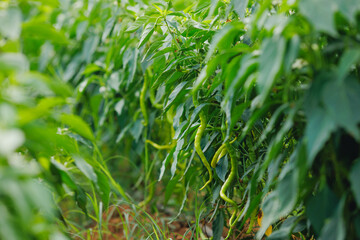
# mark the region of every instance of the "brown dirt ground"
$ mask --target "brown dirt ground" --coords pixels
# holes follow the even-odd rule
[[[104,226],[107,226],[107,229],[102,231],[102,240],[131,240],[146,239],[146,231],[140,227],[140,224],[144,225],[151,234],[153,231],[151,221],[146,215],[145,213],[135,216],[134,210],[130,206],[122,204],[124,205],[110,207],[108,211],[103,216]],[[195,239],[193,232],[193,230],[185,220],[178,220],[168,223],[170,216],[164,213],[155,213],[150,215],[157,223],[161,229],[166,229],[165,232],[167,239],[178,240],[191,240]],[[234,229],[231,240],[251,240],[255,239],[255,233],[259,230],[259,226],[256,222],[251,231],[247,233],[250,221],[248,219],[242,229]],[[201,222],[200,225],[204,234],[208,237],[212,237],[212,224],[210,223]],[[96,224],[89,227],[93,230],[89,236],[85,233],[84,235],[85,239],[94,240],[100,239]],[[131,229],[137,226],[139,231],[143,231],[144,235],[135,235],[135,237],[127,239],[126,229]],[[228,229],[224,226],[223,236],[225,239]],[[299,238],[292,236],[292,240],[299,240]],[[126,228],[124,228],[124,224],[126,224]],[[81,238],[74,238],[77,240]]]

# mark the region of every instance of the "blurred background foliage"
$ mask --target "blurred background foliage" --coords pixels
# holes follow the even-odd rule
[[[261,239],[266,232],[267,239],[289,239],[291,235],[305,239],[360,239],[360,160],[359,156],[360,88],[360,2],[348,0],[290,0],[286,1],[254,0],[141,1],[53,0],[2,0],[0,4],[0,213],[0,239],[53,239],[82,238],[92,222],[102,229],[102,214],[111,205],[124,201],[150,207],[154,212],[163,205],[193,218],[196,240],[201,235],[199,220],[213,222],[214,239],[220,239],[224,225],[233,230],[240,229],[250,220],[250,229],[258,219],[261,226],[256,238]]]

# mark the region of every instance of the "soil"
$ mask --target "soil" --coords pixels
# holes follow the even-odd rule
[[[123,204],[118,206],[112,206],[103,216],[103,228],[106,228],[101,232],[102,238],[99,237],[98,225],[94,224],[88,228],[92,231],[89,231],[82,236],[85,238],[74,238],[77,240],[83,239],[92,240],[96,240],[100,239],[105,240],[120,240],[124,239],[129,240],[147,239],[150,233],[154,234],[152,239],[157,239],[154,233],[154,226],[158,225],[161,230],[165,230],[164,235],[170,240],[191,240],[195,239],[194,227],[195,223],[190,223],[184,219],[180,219],[175,221],[169,222],[171,218],[169,214],[156,212],[156,213],[149,214],[150,211],[145,212],[142,210],[134,210],[131,206]],[[259,229],[259,225],[256,222],[250,232],[248,232],[250,221],[247,220],[242,229],[234,229],[232,236],[229,240],[254,240],[256,233]],[[212,237],[212,223],[201,222],[200,224],[203,234],[208,238]],[[222,240],[227,236],[228,228],[224,227]],[[156,225],[152,222],[152,221],[156,221]],[[294,237],[291,239],[299,239]]]

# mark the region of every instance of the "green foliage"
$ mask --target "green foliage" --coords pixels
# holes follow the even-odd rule
[[[249,219],[252,224],[261,208],[264,215],[256,238],[261,239],[271,224],[275,229],[268,239],[288,239],[293,234],[318,239],[356,239],[360,237],[360,192],[358,184],[360,148],[360,75],[360,4],[356,0],[240,1],[76,1],[2,1],[0,7],[0,38],[0,166],[1,190],[7,188],[3,181],[14,185],[14,191],[0,191],[0,210],[5,216],[0,225],[1,232],[15,239],[33,238],[46,239],[54,235],[64,237],[55,223],[64,231],[82,232],[75,222],[84,217],[89,217],[101,225],[102,205],[106,208],[119,197],[131,200],[127,193],[135,189],[142,197],[133,196],[135,201],[143,200],[142,205],[162,203],[182,211],[195,212],[196,237],[200,235],[199,219],[213,220],[214,239],[219,239],[224,225],[232,230],[241,229]],[[26,189],[42,192],[51,191],[53,198],[31,199]],[[72,216],[64,210],[75,208],[74,201],[85,216]],[[38,221],[47,225],[40,231],[33,231]],[[13,231],[19,221],[23,232]],[[25,217],[32,220],[29,225],[22,222]],[[38,211],[38,200],[45,211]],[[54,203],[65,206],[57,210]],[[28,199],[14,202],[8,199]]]

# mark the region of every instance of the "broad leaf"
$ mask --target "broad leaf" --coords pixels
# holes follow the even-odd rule
[[[83,159],[82,157],[78,156],[74,156],[75,163],[82,173],[88,178],[95,183],[97,183],[97,176],[92,166]]]
[[[311,222],[312,225],[317,233],[320,234],[325,223],[335,212],[338,201],[335,195],[327,185],[323,189],[314,196],[309,199],[306,204],[306,214]]]
[[[340,126],[344,128],[352,135],[358,140],[360,140],[360,131],[357,125],[360,121],[360,114],[358,110],[360,105],[360,85],[357,80],[350,78],[344,82],[340,83],[333,80],[328,83],[324,88],[322,98],[330,117]]]
[[[239,15],[240,19],[244,19],[245,16],[248,3],[249,0],[232,0],[231,3],[236,13]]]
[[[323,228],[319,239],[322,240],[345,240],[346,238],[346,227],[345,222],[343,216],[343,211],[345,204],[346,200],[345,196],[344,196],[338,205],[335,210],[336,210],[335,214],[332,216],[330,220],[327,220],[325,225]]]
[[[332,35],[336,35],[335,25],[334,20],[334,7],[336,8],[337,0],[304,0],[299,3],[300,12],[308,19],[317,30],[322,31],[328,33]]]
[[[64,32],[56,30],[54,27],[48,24],[43,22],[34,21],[30,21],[25,23],[24,23],[22,27],[22,35],[25,39],[30,38],[46,40],[59,44],[67,44],[69,41],[64,33]]]
[[[8,38],[12,40],[18,39],[20,35],[21,31],[21,24],[22,16],[21,11],[15,8],[11,8],[4,10],[0,10],[0,34],[3,36]]]
[[[281,37],[274,36],[273,38],[264,40],[261,49],[262,52],[259,59],[259,71],[258,84],[257,86],[259,94],[260,99],[259,100],[259,104],[260,106],[264,104],[271,90],[282,67],[282,62],[284,57],[286,44],[285,39]]]
[[[349,179],[351,184],[351,188],[358,206],[359,208],[360,206],[360,190],[359,186],[360,180],[360,159],[357,159],[352,167],[349,175]]]
[[[29,63],[27,59],[23,54],[19,53],[0,53],[0,71],[8,72],[9,71],[13,71],[24,72],[28,70],[29,70]]]
[[[229,161],[227,155],[226,155],[220,159],[216,166],[216,173],[220,179],[221,181],[225,182],[226,178],[225,178],[228,171],[228,163]]]
[[[222,239],[222,235],[224,226],[224,215],[223,211],[219,211],[219,212],[214,221],[212,226],[213,234],[213,240],[220,240]]]
[[[61,117],[61,119],[62,123],[68,125],[71,129],[72,130],[82,136],[92,141],[96,140],[95,139],[93,135],[92,131],[85,121],[78,116],[70,114],[63,114]]]
[[[283,178],[279,179],[279,182],[275,190],[271,192],[265,199],[262,207],[264,215],[262,220],[262,224],[257,236],[263,236],[270,225],[271,224],[290,213],[293,209],[296,203],[298,195],[298,190],[297,175],[296,171],[289,171]]]

